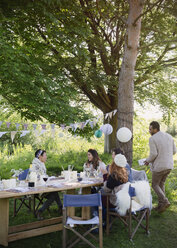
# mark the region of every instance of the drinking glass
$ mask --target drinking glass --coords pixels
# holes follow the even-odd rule
[[[87,170],[87,177],[89,178],[91,173],[90,170]]]
[[[88,167],[85,168],[85,173],[86,177],[90,177],[90,168]]]
[[[44,175],[43,178],[43,179],[45,183],[45,186],[48,179],[48,175]]]
[[[98,177],[98,172],[95,168],[93,171],[93,175],[94,177]]]

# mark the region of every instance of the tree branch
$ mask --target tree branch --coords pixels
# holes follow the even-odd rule
[[[106,50],[103,44],[100,40],[100,37],[99,32],[97,28],[97,24],[94,18],[91,13],[91,11],[87,10],[86,8],[83,0],[79,0],[82,8],[83,12],[88,19],[88,21],[93,32],[96,38],[97,45],[97,49],[100,55],[103,65],[105,71],[107,75],[114,75],[114,71],[113,67],[109,65],[108,59],[106,54]],[[88,2],[89,1],[86,1],[87,7],[89,10]]]
[[[106,93],[103,85],[102,87],[97,86],[96,89],[96,91],[99,98],[100,96],[100,100],[101,98],[102,100],[107,107],[107,108],[111,110],[112,108],[109,97]]]
[[[152,72],[158,65],[159,63],[159,66],[162,66],[162,62],[161,62],[163,58],[168,51],[169,47],[169,44],[167,44],[165,48],[164,49],[164,50],[158,58],[155,63],[148,68],[140,79],[135,81],[135,83],[136,85],[141,83],[147,79],[148,75],[148,73]],[[142,69],[143,68],[139,69],[142,70]],[[161,70],[160,67],[159,70]]]
[[[136,25],[136,23],[141,17],[145,15],[150,11],[157,5],[159,4],[157,3],[160,3],[164,1],[165,0],[158,0],[158,1],[151,5],[151,7],[149,8],[137,17],[133,23],[133,25]]]
[[[47,39],[43,32],[41,30],[38,25],[36,26],[39,33],[43,39],[47,44],[48,45],[49,45],[51,49],[54,54],[58,55],[59,53],[51,44]]]
[[[80,88],[84,93],[96,107],[97,107],[102,111],[105,113],[107,112],[109,108],[105,102],[103,103],[101,100],[100,102],[101,98],[99,97],[89,89],[88,88],[86,84],[82,84],[84,85],[80,86]]]
[[[75,67],[73,68],[72,69],[68,63],[66,63],[66,59],[64,60],[66,69],[69,71],[74,78],[74,80],[77,86],[79,85],[79,88],[85,93],[92,103],[100,109],[100,110],[105,111],[106,108],[106,110],[110,107],[108,103],[109,102],[106,102],[104,98],[101,98],[97,95],[87,88],[86,84],[81,83],[79,84],[79,82],[83,82],[83,80],[81,80],[81,76],[79,72]],[[46,37],[40,29],[41,28],[37,27],[38,31],[43,39],[44,39],[47,44],[52,48],[50,43],[47,39]],[[55,49],[55,54],[59,56],[59,52]],[[101,99],[105,101],[100,101]],[[65,75],[68,77],[68,74]],[[61,59],[62,59],[61,55],[60,58]],[[94,61],[93,61],[94,63],[96,62]],[[73,81],[73,78],[72,79]],[[101,87],[100,88],[101,90]]]

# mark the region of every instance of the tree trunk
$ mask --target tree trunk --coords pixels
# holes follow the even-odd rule
[[[119,78],[118,93],[118,129],[122,127],[127,127],[133,132],[133,125],[134,103],[134,74],[137,56],[140,35],[141,25],[141,18],[137,18],[141,15],[143,8],[143,0],[129,0],[129,12],[127,24],[127,31],[125,40],[124,55],[122,64]],[[117,145],[123,148],[129,164],[132,165],[133,149],[132,147],[133,143],[133,139],[126,143],[122,143],[117,140]],[[136,24],[135,22],[136,19]]]
[[[106,153],[110,153],[112,149],[116,147],[116,140],[117,124],[117,113],[108,121],[110,122],[106,121],[105,122],[105,123],[109,123],[111,126],[112,124],[113,130],[112,134],[108,135],[105,135],[104,144],[104,152]]]

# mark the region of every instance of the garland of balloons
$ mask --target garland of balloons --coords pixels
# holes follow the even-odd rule
[[[126,127],[123,127],[118,130],[116,135],[118,140],[123,143],[129,142],[132,137],[132,133],[130,129]],[[99,130],[96,130],[94,135],[96,136],[94,137],[100,138],[104,132],[105,135],[110,135],[113,131],[113,127],[109,124],[105,124],[101,126]]]

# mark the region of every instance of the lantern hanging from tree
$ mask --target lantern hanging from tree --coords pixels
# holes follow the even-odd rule
[[[121,142],[126,143],[126,142],[130,141],[130,140],[132,137],[132,132],[127,127],[124,127],[120,128],[117,132],[117,139]]]
[[[102,135],[102,131],[100,130],[96,130],[94,135],[96,136],[94,137],[100,138]]]
[[[113,131],[113,127],[109,124],[105,124],[101,126],[100,130],[106,135],[110,135]]]

